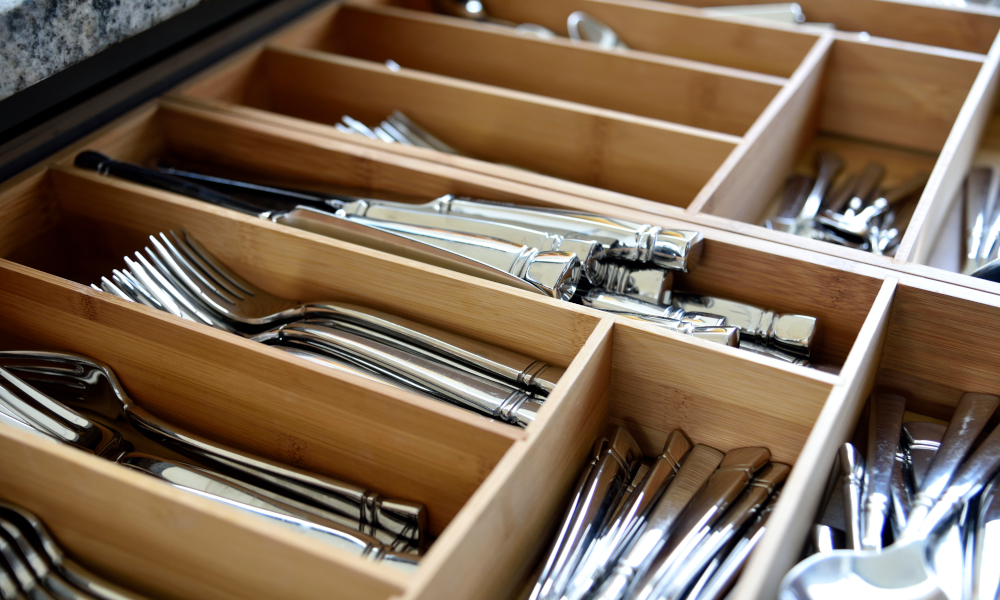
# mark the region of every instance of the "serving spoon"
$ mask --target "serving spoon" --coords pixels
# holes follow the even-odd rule
[[[815,555],[801,562],[786,575],[779,590],[780,600],[821,600],[839,598],[879,598],[883,600],[952,600],[942,588],[931,564],[932,534],[952,518],[964,503],[981,491],[990,476],[1000,468],[1000,427],[996,428],[961,466],[952,478],[953,466],[958,464],[973,441],[983,426],[975,427],[975,420],[958,415],[952,422],[920,493],[915,500],[910,519],[900,537],[893,545],[882,551],[837,551],[824,555]],[[996,407],[995,397],[984,394],[965,394],[963,402],[979,409],[980,403]]]

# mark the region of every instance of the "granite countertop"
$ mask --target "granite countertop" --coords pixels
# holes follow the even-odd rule
[[[197,4],[200,0],[0,0],[0,100],[7,97],[118,42],[157,24]]]

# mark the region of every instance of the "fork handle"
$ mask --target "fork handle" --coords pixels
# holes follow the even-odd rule
[[[476,340],[375,310],[343,303],[326,302],[306,304],[302,310],[303,317],[310,319],[326,319],[354,324],[413,345],[460,364],[466,365],[517,385],[523,385],[547,394],[552,392],[564,372],[562,368],[554,367],[518,353]]]
[[[357,520],[359,529],[379,528],[391,533],[408,537],[412,546],[422,549],[426,524],[426,513],[423,505],[401,501],[385,499],[377,494],[360,487],[290,467],[213,442],[167,423],[134,404],[129,406],[126,413],[131,424],[145,435],[188,455],[192,455],[215,466],[227,467],[237,478],[249,476],[270,486],[336,513]]]

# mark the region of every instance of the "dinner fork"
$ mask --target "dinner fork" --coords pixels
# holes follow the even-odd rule
[[[249,336],[265,332],[283,324],[305,319],[352,325],[379,334],[380,341],[395,340],[433,355],[438,362],[454,363],[543,394],[551,393],[565,370],[511,351],[382,312],[350,304],[330,301],[302,303],[273,295],[246,280],[227,267],[193,237],[182,228],[179,232],[150,237],[152,248],[147,247],[145,255],[136,253],[137,262],[127,259],[130,268],[122,274],[132,271],[134,282],[153,296],[144,302],[141,293],[132,293],[129,298],[150,305],[158,303],[174,314],[221,329]]]
[[[90,422],[104,430],[112,432],[117,442],[113,451],[103,451],[100,455],[118,463],[122,455],[132,450],[132,443],[122,440],[122,432],[133,433],[131,439],[151,440],[164,450],[232,474],[239,480],[256,482],[286,498],[299,498],[312,507],[312,511],[326,519],[371,535],[390,544],[396,544],[402,537],[419,550],[422,546],[426,512],[422,505],[385,498],[361,487],[287,466],[231,448],[182,429],[158,418],[133,402],[110,368],[101,362],[76,354],[36,351],[2,351],[0,357],[0,393],[11,388],[32,390],[34,399],[44,399],[48,407],[57,406],[61,410],[51,418],[65,424],[71,419]],[[109,420],[112,427],[99,424],[77,412],[73,406]],[[56,438],[87,451],[87,446],[66,437]]]

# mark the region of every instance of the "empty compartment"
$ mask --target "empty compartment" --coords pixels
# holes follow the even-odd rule
[[[178,104],[163,104],[115,126],[115,133],[100,136],[78,147],[102,151],[117,159],[152,164],[160,160],[196,165],[204,172],[237,176],[254,181],[275,181],[300,189],[323,189],[331,185],[379,190],[421,202],[447,194],[533,206],[546,206],[592,212],[673,229],[693,229],[690,224],[518,184],[331,139]],[[687,274],[675,273],[673,289],[735,300],[783,314],[806,314],[819,319],[820,339],[814,362],[836,366],[843,363],[879,288],[881,274],[813,253],[791,250],[781,245],[759,241],[749,244],[744,236],[703,228],[705,250],[700,263]],[[358,271],[365,285],[343,287],[365,297],[364,303],[508,347],[562,367],[572,355],[564,352],[554,361],[546,339],[558,340],[579,329],[568,314],[603,315],[568,304],[555,304],[569,309],[553,325],[553,334],[528,336],[533,341],[524,345],[517,330],[502,331],[495,329],[492,313],[476,310],[456,324],[448,324],[448,310],[418,309],[397,298],[393,281],[372,280],[368,272]],[[312,279],[297,278],[271,291],[295,298],[317,297]],[[105,182],[119,188],[135,189],[135,185],[75,170],[56,173],[61,181]],[[264,255],[237,257],[235,248],[224,246],[219,255],[247,264],[247,275],[255,273]],[[525,331],[531,331],[532,315],[524,314]],[[60,160],[71,164],[75,151]],[[373,286],[385,294],[363,291]],[[469,322],[477,322],[479,329],[469,329]]]
[[[239,112],[274,121],[274,113],[285,116],[275,122],[294,128],[364,143],[361,135],[341,133],[332,127],[345,115],[374,126],[397,109],[455,149],[474,158],[472,168],[512,179],[547,179],[541,174],[677,206],[687,206],[737,144],[739,137],[408,69],[393,71],[380,63],[311,50],[268,47],[255,57],[249,55],[179,91],[183,96],[236,105]],[[403,147],[402,154],[461,164],[460,158],[438,151]],[[526,172],[480,161],[509,165],[537,173]],[[402,144],[385,144],[391,148]]]
[[[541,25],[561,36],[568,36],[568,18],[571,13],[581,10],[607,24],[630,49],[785,77],[789,77],[808,53],[816,38],[816,32],[797,31],[779,27],[762,26],[748,21],[740,22],[669,3],[640,0],[625,2],[614,0],[551,0],[544,2],[529,0],[485,0],[482,4],[491,17],[515,24],[530,23]],[[389,4],[430,11],[435,10],[435,3],[427,0],[389,0]]]
[[[650,55],[627,52],[609,52],[563,40],[544,40],[501,27],[488,27],[420,12],[384,7],[343,6],[333,6],[273,41],[276,46],[310,48],[380,63],[391,61],[405,67],[725,133],[743,135],[781,88],[783,79]]]
[[[713,183],[690,208],[700,212],[759,225],[780,213],[787,177],[793,174],[817,177],[816,152],[829,150],[841,158],[843,166],[826,195],[823,211],[849,176],[860,177],[868,164],[880,165],[885,171],[877,189],[886,191],[920,174],[930,175],[983,65],[978,59],[943,56],[839,39],[821,43],[785,98],[783,109],[769,115],[767,126],[745,140],[744,154],[729,160]],[[842,246],[778,231],[769,234],[757,229],[760,235],[819,251],[871,261],[870,255]],[[918,195],[910,195],[910,200],[895,207],[900,215],[915,212]],[[903,239],[904,231],[900,231],[895,243]]]

